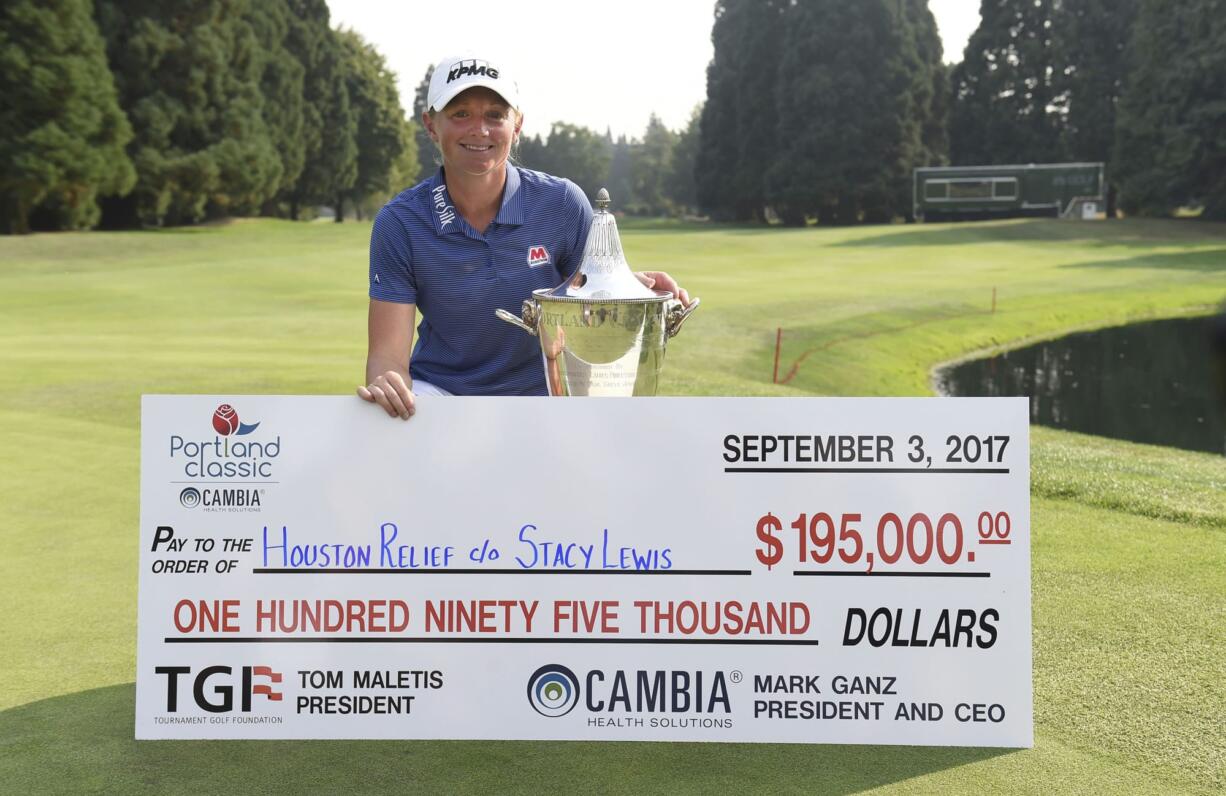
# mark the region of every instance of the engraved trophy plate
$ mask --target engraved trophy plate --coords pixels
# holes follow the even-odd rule
[[[524,302],[520,317],[499,308],[496,316],[539,338],[550,395],[560,396],[655,396],[668,339],[677,334],[686,318],[700,305],[696,297],[687,308],[666,292],[649,289],[636,278],[625,259],[607,191],[601,189],[580,265],[572,276],[553,289],[537,290]]]

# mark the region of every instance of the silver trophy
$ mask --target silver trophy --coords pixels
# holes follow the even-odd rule
[[[560,396],[655,396],[668,338],[675,336],[688,316],[700,305],[696,297],[687,308],[666,292],[649,289],[635,277],[624,257],[615,218],[608,210],[609,196],[605,189],[600,190],[581,263],[573,275],[555,288],[533,291],[533,298],[523,301],[521,317],[499,308],[496,316],[539,338],[550,395]]]

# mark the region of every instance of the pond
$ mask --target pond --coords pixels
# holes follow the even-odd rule
[[[1211,358],[1208,318],[1188,318],[1147,322],[1073,335],[946,368],[937,374],[937,386],[942,394],[957,396],[1029,396],[1031,423],[1132,441],[1226,454],[1226,424]]]

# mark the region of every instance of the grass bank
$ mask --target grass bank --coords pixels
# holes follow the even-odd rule
[[[1226,459],[1035,429],[1032,448],[1036,748],[1019,753],[969,749],[514,743],[137,743],[131,740],[135,639],[138,400],[140,393],[346,393],[362,378],[367,226],[251,221],[212,227],[137,233],[83,233],[0,238],[0,667],[0,780],[17,792],[369,791],[574,788],[620,791],[746,788],[849,793],[878,787],[883,793],[1219,792],[1225,785],[1221,707],[1226,701],[1226,545]],[[1205,312],[1226,297],[1226,226],[1195,223],[1019,221],[963,225],[788,230],[624,223],[624,249],[636,269],[671,271],[704,302],[671,347],[663,393],[728,395],[924,395],[931,366],[979,350],[1137,319]],[[777,327],[784,329],[780,374],[786,384],[771,382]]]

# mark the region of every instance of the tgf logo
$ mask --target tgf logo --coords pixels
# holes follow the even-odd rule
[[[191,694],[196,705],[203,710],[213,713],[230,712],[234,706],[234,683],[213,685],[211,692],[206,692],[210,678],[220,675],[232,676],[232,668],[228,666],[210,666],[201,670],[194,678]],[[260,695],[271,701],[281,701],[283,694],[266,684],[254,684],[254,678],[266,678],[273,683],[281,683],[283,675],[266,666],[242,666],[239,688],[241,712],[251,712],[252,695]],[[167,712],[176,713],[178,708],[178,691],[180,675],[190,674],[192,668],[185,666],[155,666],[155,673],[167,675]]]

